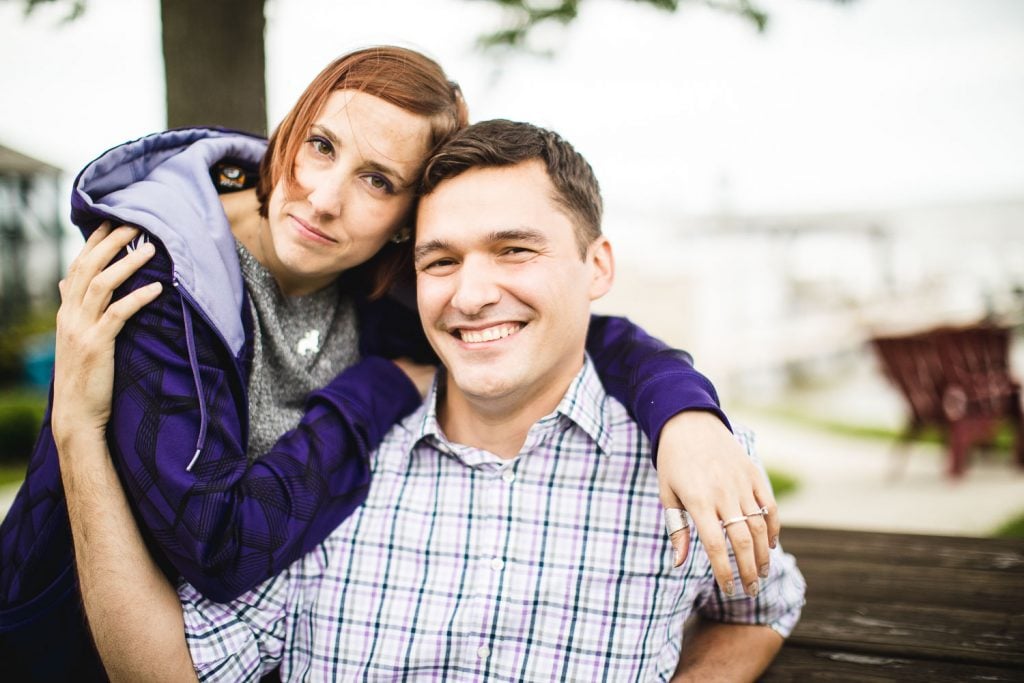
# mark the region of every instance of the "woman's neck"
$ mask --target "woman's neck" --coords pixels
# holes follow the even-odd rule
[[[255,188],[220,195],[221,202],[232,233],[237,240],[262,264],[266,265],[260,240],[262,218],[259,213],[259,202],[257,198]]]

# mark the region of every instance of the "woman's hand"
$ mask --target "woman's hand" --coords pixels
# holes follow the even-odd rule
[[[147,242],[130,251],[124,258],[111,265],[110,261],[140,233],[137,228],[123,226],[112,230],[109,223],[103,223],[88,239],[82,250],[70,265],[67,277],[60,282],[61,305],[57,314],[53,406],[51,424],[57,446],[75,433],[92,432],[103,439],[110,414],[114,371],[114,340],[127,320],[159,295],[163,286],[157,281],[138,289],[111,304],[114,290],[143,265],[155,252],[154,246]]]
[[[775,499],[761,471],[726,427],[715,415],[702,411],[685,411],[670,419],[662,430],[657,456],[661,504],[667,508],[685,508],[695,524],[719,585],[728,596],[734,593],[733,573],[725,540],[726,534],[732,547],[744,589],[748,595],[755,594],[759,587],[758,577],[768,576],[769,549],[776,546],[780,529]],[[671,540],[676,552],[676,567],[685,560],[691,532],[687,528],[672,534]],[[723,533],[722,522],[732,520]]]
[[[425,398],[433,382],[436,372],[436,366],[428,364],[422,364],[416,363],[405,357],[392,360],[406,375],[419,391],[421,397]]]

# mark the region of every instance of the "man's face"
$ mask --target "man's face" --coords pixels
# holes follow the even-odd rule
[[[581,258],[572,221],[551,199],[554,189],[541,161],[529,161],[510,167],[474,169],[441,183],[432,193],[422,199],[418,208],[415,261],[419,311],[426,334],[448,371],[448,399],[466,398],[478,406],[508,410],[536,401],[552,410],[581,366],[591,301],[604,294],[612,284],[613,266],[609,242],[601,236],[590,245],[585,258]]]

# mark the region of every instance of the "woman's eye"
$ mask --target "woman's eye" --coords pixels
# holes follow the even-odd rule
[[[329,156],[333,154],[334,149],[330,142],[320,137],[314,136],[307,141],[316,153],[325,156]]]
[[[367,175],[367,182],[373,189],[385,192],[390,194],[394,191],[392,183],[382,176],[375,174]]]

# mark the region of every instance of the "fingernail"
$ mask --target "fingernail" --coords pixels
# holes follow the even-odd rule
[[[676,548],[675,553],[674,566],[677,567],[681,565],[683,561],[683,553],[682,548]]]
[[[767,578],[769,574],[769,565],[765,564],[759,568],[758,573],[761,578]]]
[[[769,544],[772,549],[776,548],[778,544],[778,535],[774,536],[770,539],[770,544]]]
[[[746,591],[747,595],[752,598],[757,596],[759,591],[759,582],[753,581],[747,586]]]
[[[734,592],[734,585],[732,581],[728,581],[721,587],[726,596],[733,596]]]
[[[155,252],[155,246],[150,242],[146,242],[141,245],[137,248],[145,255],[149,255]]]

